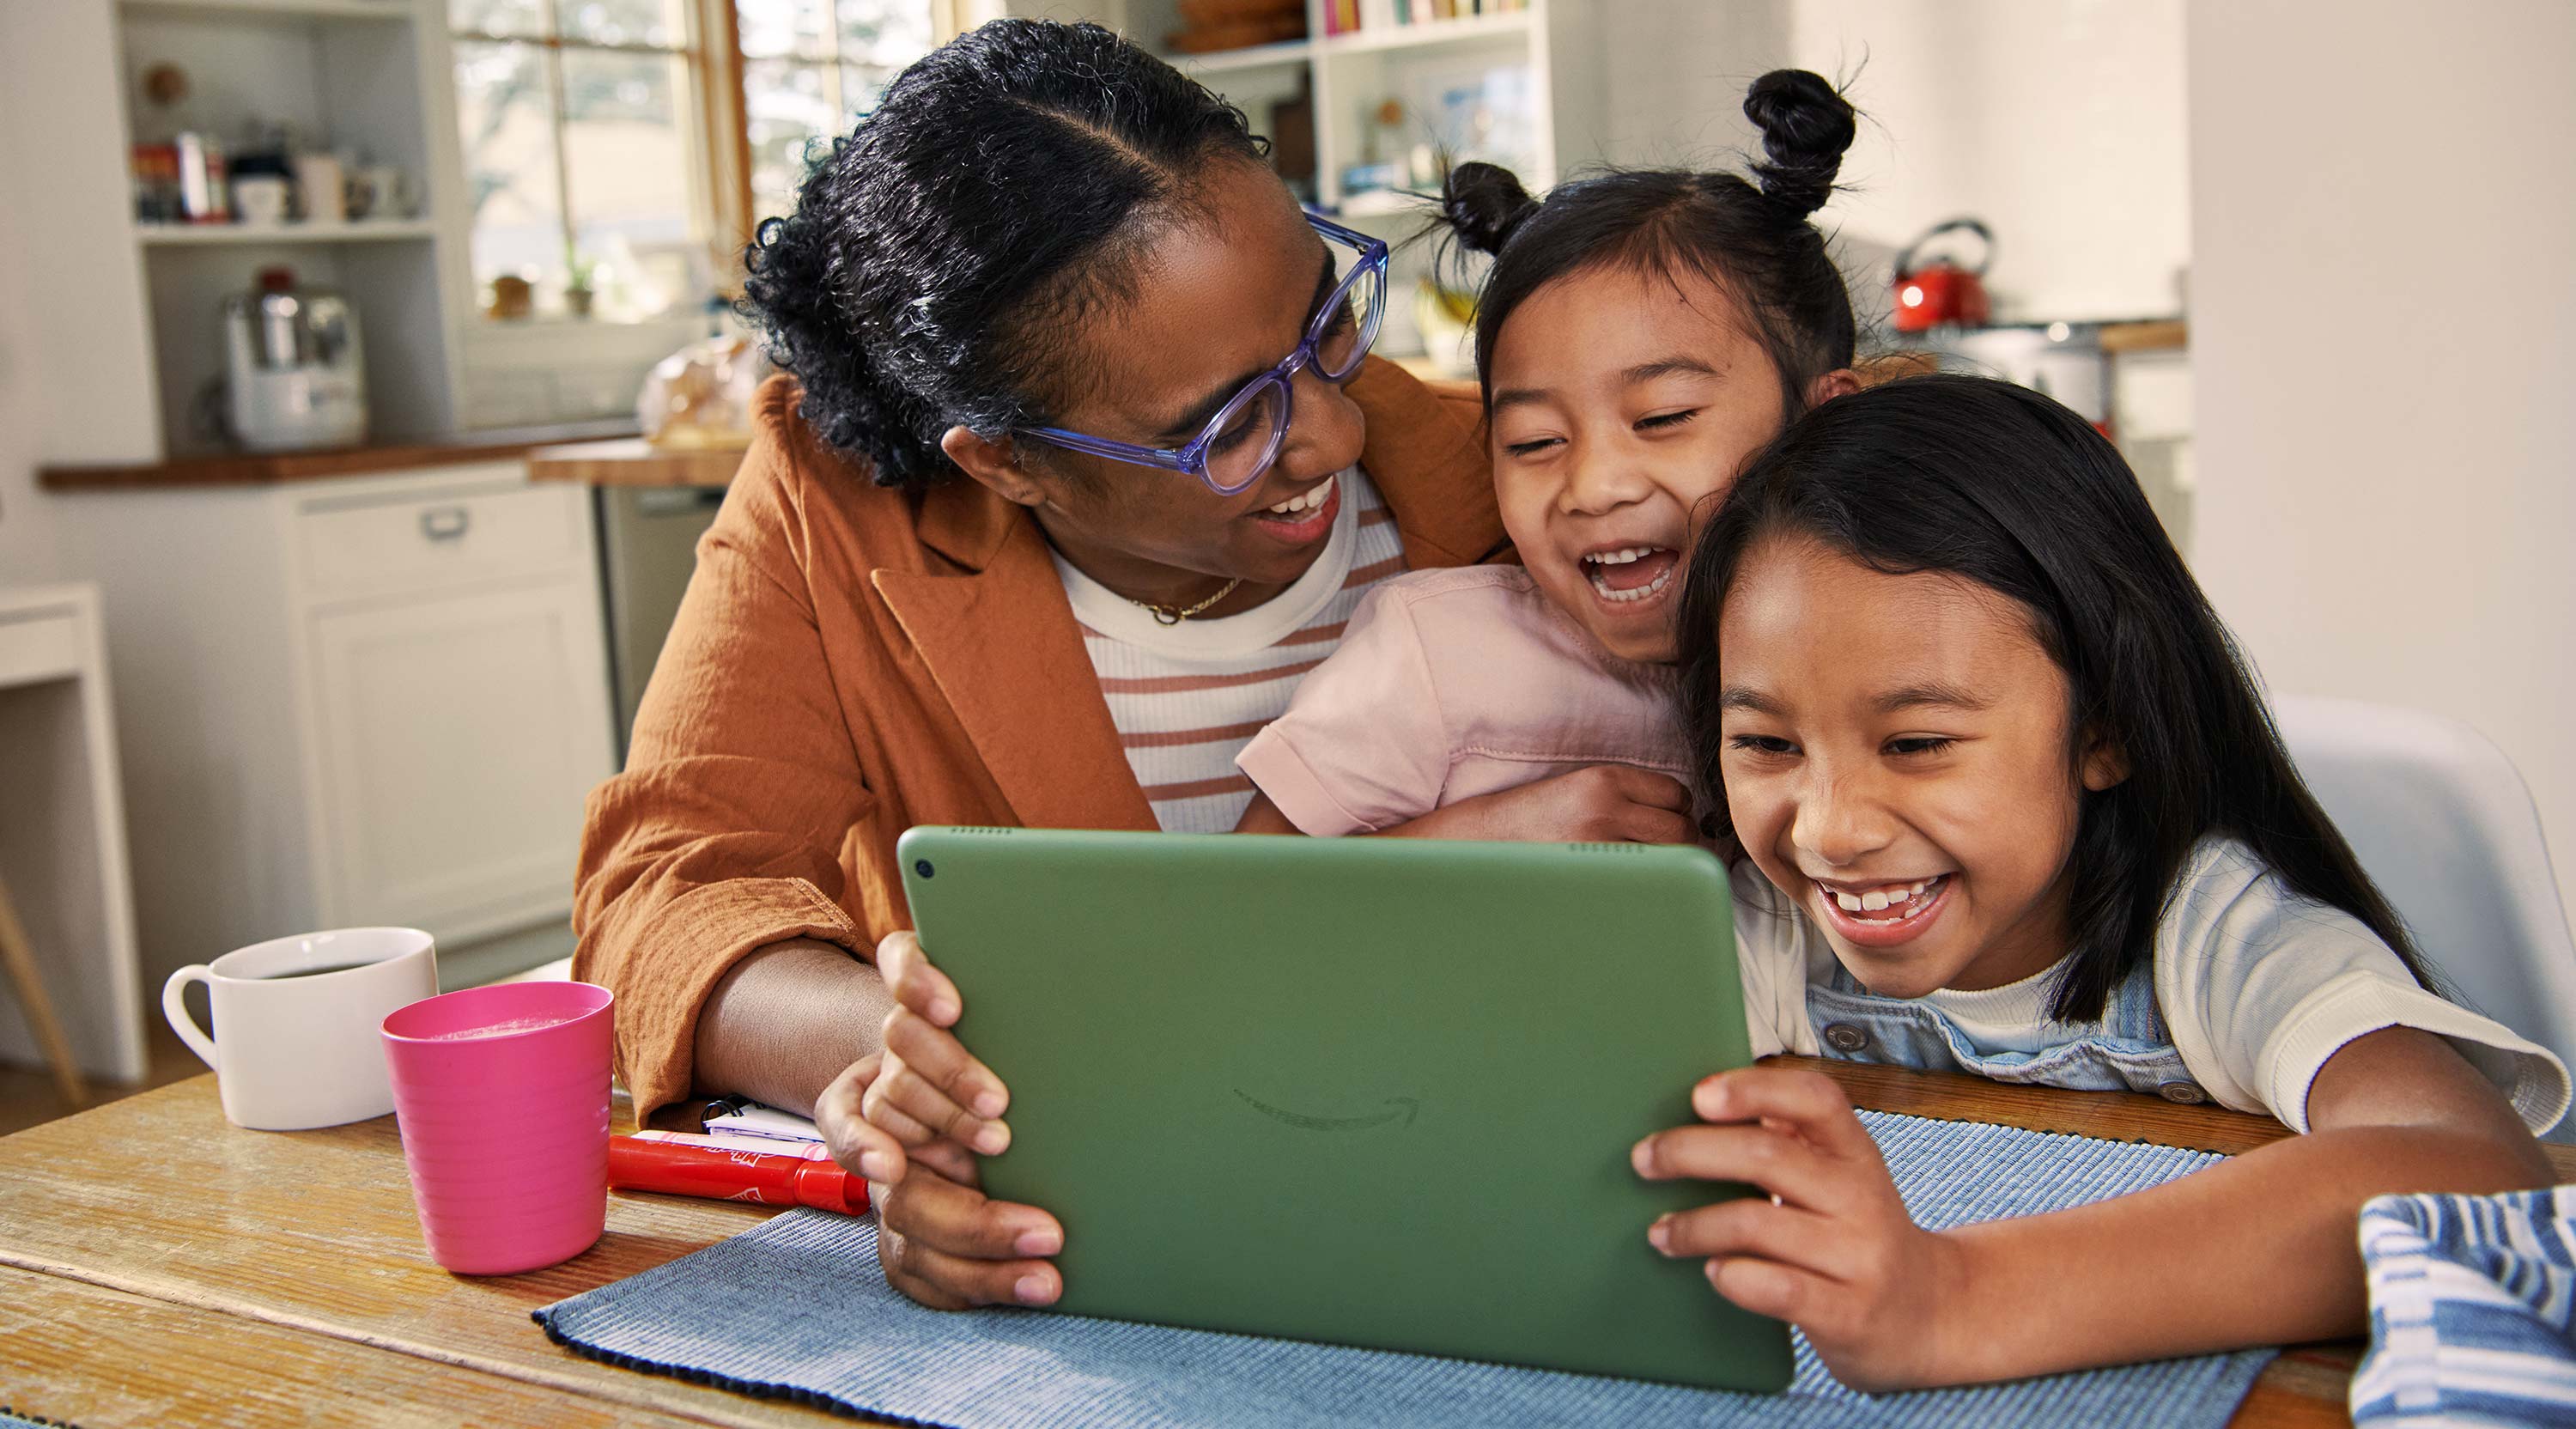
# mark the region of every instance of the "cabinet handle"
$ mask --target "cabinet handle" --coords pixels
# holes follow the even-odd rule
[[[462,505],[425,510],[420,517],[420,530],[425,539],[434,542],[446,542],[461,539],[466,533],[470,524],[470,510]]]

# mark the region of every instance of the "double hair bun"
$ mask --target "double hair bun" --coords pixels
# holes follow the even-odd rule
[[[1762,134],[1767,160],[1749,166],[1763,196],[1800,219],[1822,207],[1832,194],[1841,159],[1856,136],[1856,111],[1829,82],[1811,71],[1783,69],[1765,74],[1750,87],[1743,105],[1744,114]]]
[[[1829,82],[1811,71],[1783,69],[1767,73],[1753,83],[1743,103],[1743,112],[1761,133],[1766,158],[1749,165],[1758,192],[1787,219],[1801,223],[1830,199],[1842,157],[1856,137],[1856,111]],[[1471,161],[1454,166],[1443,183],[1441,217],[1467,250],[1494,255],[1541,205],[1511,171],[1489,162]]]
[[[1444,181],[1441,203],[1444,220],[1466,249],[1490,255],[1498,253],[1511,235],[1540,205],[1513,172],[1482,160],[1455,165]]]

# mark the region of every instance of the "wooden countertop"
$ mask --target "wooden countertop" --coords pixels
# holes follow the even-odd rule
[[[2116,355],[2139,352],[2188,350],[2188,323],[2177,319],[2104,324],[2098,331],[2097,340],[2103,352]]]
[[[266,485],[368,475],[515,458],[565,439],[565,429],[498,431],[449,439],[289,453],[237,453],[176,457],[153,463],[58,465],[39,467],[39,483],[45,490],[68,493],[123,490]],[[617,426],[590,427],[585,435],[614,434]]]
[[[531,481],[567,481],[606,486],[713,487],[729,485],[748,448],[662,448],[636,438],[543,446],[526,453]]]

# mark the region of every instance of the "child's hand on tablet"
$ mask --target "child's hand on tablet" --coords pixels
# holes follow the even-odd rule
[[[863,1108],[867,1121],[896,1137],[908,1149],[943,1137],[983,1155],[1000,1154],[1009,1146],[1009,1128],[1000,1118],[1008,1104],[1007,1090],[998,1076],[967,1052],[952,1030],[962,1011],[962,1000],[953,983],[928,960],[914,932],[890,934],[877,948],[877,967],[896,1004],[885,1018],[882,1067],[865,1092]]]
[[[1637,1144],[1632,1159],[1639,1174],[1649,1180],[1687,1178],[1746,1182],[1771,1195],[1745,1197],[1666,1216],[1649,1228],[1649,1241],[1666,1256],[1705,1258],[1705,1274],[1719,1294],[1747,1310],[1788,1321],[1803,1329],[1828,1368],[1845,1384],[1865,1392],[1915,1386],[1942,1380],[1944,1306],[1964,1277],[1958,1245],[1913,1223],[1874,1143],[1837,1084],[1818,1072],[1759,1066],[1705,1078],[1692,1091],[1693,1110],[1707,1123],[1660,1132]]]

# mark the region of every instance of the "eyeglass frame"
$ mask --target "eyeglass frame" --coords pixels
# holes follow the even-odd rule
[[[1360,368],[1372,348],[1386,312],[1391,247],[1385,242],[1342,226],[1311,211],[1304,212],[1305,221],[1321,236],[1359,251],[1359,258],[1321,303],[1296,349],[1269,371],[1251,380],[1219,407],[1195,438],[1177,449],[1144,446],[1053,427],[1015,427],[1011,432],[1071,451],[1193,475],[1219,496],[1235,496],[1255,485],[1276,461],[1293,424],[1294,376],[1311,365],[1325,381],[1344,382]],[[1266,451],[1243,482],[1230,486],[1219,483],[1209,471],[1207,452],[1226,425],[1266,385],[1276,385],[1281,395]],[[1357,284],[1373,272],[1381,294],[1357,337],[1349,366],[1339,373],[1326,372],[1317,353],[1326,325]]]

